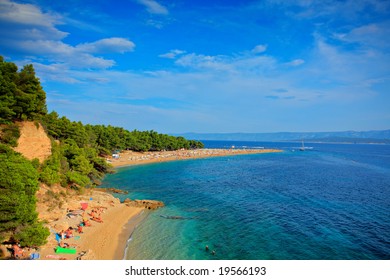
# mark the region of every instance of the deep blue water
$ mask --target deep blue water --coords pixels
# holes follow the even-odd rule
[[[130,198],[163,200],[167,206],[152,213],[138,226],[129,243],[126,258],[131,259],[303,259],[390,259],[390,145],[305,144],[314,148],[310,151],[298,152],[299,143],[216,142],[204,141],[207,147],[248,147],[283,148],[283,153],[248,155],[170,162],[121,168],[116,173],[106,177],[103,186],[128,189]],[[180,216],[187,219],[167,219],[161,216]],[[209,253],[204,249],[207,244],[210,249]],[[213,249],[217,254],[211,255]],[[127,197],[121,194],[120,199]]]

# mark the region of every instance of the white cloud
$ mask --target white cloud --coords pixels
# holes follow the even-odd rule
[[[166,15],[169,13],[168,9],[160,4],[156,1],[152,0],[137,0],[137,2],[145,6],[148,12],[153,14]]]
[[[285,64],[287,65],[290,66],[298,66],[303,64],[306,62],[302,59],[296,59],[289,62]]]
[[[60,22],[60,16],[53,14],[48,13],[44,13],[36,6],[29,4],[20,4],[13,2],[9,0],[3,0],[0,4],[0,19],[5,21],[20,24],[38,26],[52,27],[56,24]]]
[[[252,50],[252,53],[256,54],[265,52],[267,49],[267,45],[259,45],[255,46]]]
[[[186,51],[175,49],[176,50],[171,50],[170,52],[163,54],[159,55],[159,57],[164,58],[166,58],[173,59],[182,54],[186,53]]]
[[[90,43],[86,43],[80,44],[76,46],[76,49],[84,52],[93,53],[109,53],[113,52],[118,53],[123,53],[131,51],[133,51],[135,47],[135,44],[127,39],[123,38],[113,37],[114,38],[109,38],[103,39]]]
[[[84,68],[107,68],[111,67],[115,65],[115,61],[106,59],[100,57],[96,57],[88,53],[81,51],[74,47],[64,43],[60,41],[40,40],[23,40],[25,41],[16,42],[13,44],[17,50],[32,55],[37,55],[45,58],[56,63],[63,63],[69,66],[67,67]]]
[[[54,26],[61,23],[61,18],[58,14],[44,13],[39,7],[29,4],[20,4],[6,0],[5,0],[0,3],[0,21],[3,25],[0,31],[0,35],[3,41],[8,38],[17,38],[32,39],[36,38],[39,39],[50,38],[58,40],[62,39],[69,34],[59,30]]]

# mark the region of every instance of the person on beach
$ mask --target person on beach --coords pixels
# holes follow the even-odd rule
[[[93,216],[91,219],[94,221],[101,223],[103,223],[103,221],[100,216],[100,215],[97,217]]]
[[[99,212],[98,216],[96,216],[98,212],[96,210],[92,210],[90,215],[93,217],[91,219],[94,221],[101,223],[103,223],[103,220],[102,220]]]
[[[73,230],[72,232],[73,228],[71,227],[69,227],[65,232],[66,238],[72,238],[73,236]]]
[[[79,224],[77,230],[77,231],[79,234],[83,233],[83,229],[81,225],[82,224]]]
[[[16,259],[21,259],[23,257],[24,253],[23,249],[20,248],[18,244],[14,244],[12,247],[13,251],[13,257]]]
[[[67,243],[61,240],[61,241],[59,245],[60,247],[64,248],[68,248],[70,245]]]
[[[75,244],[70,244],[63,241],[61,241],[59,245],[60,247],[65,248],[76,248],[79,247]]]
[[[84,226],[90,227],[91,226],[92,226],[90,222],[87,218],[83,218],[83,222]]]

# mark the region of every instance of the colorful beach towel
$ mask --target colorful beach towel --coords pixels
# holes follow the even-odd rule
[[[76,254],[77,251],[76,248],[63,248],[58,246],[56,249],[56,254]]]
[[[58,243],[62,242],[61,241],[61,235],[57,233],[55,235],[57,236],[55,238]]]

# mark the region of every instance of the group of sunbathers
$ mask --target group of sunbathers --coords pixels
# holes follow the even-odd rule
[[[58,234],[60,238],[59,243],[58,243],[60,247],[65,248],[73,247],[77,247],[77,245],[75,244],[70,244],[64,241],[66,239],[68,239],[74,237],[73,232],[73,227],[68,227],[65,231],[63,230]]]
[[[91,220],[101,223],[103,223],[103,221],[101,217],[101,213],[103,213],[104,209],[103,207],[97,207],[99,208],[95,208],[90,211],[92,212],[87,214],[91,216]]]
[[[74,237],[73,230],[77,230],[77,233],[82,234],[83,232],[83,227],[88,226],[92,226],[90,222],[90,220],[92,220],[101,223],[103,222],[101,215],[106,207],[94,207],[88,215],[92,217],[89,219],[86,215],[86,213],[84,209],[82,209],[83,213],[79,215],[83,216],[82,217],[82,221],[77,225],[77,229],[72,227],[68,227],[68,229],[64,230],[63,230],[59,233],[58,233],[60,240],[58,240],[58,245],[63,248],[76,247],[78,246],[75,244],[70,244],[64,240]],[[67,209],[67,213],[79,211],[77,210],[71,210]]]

